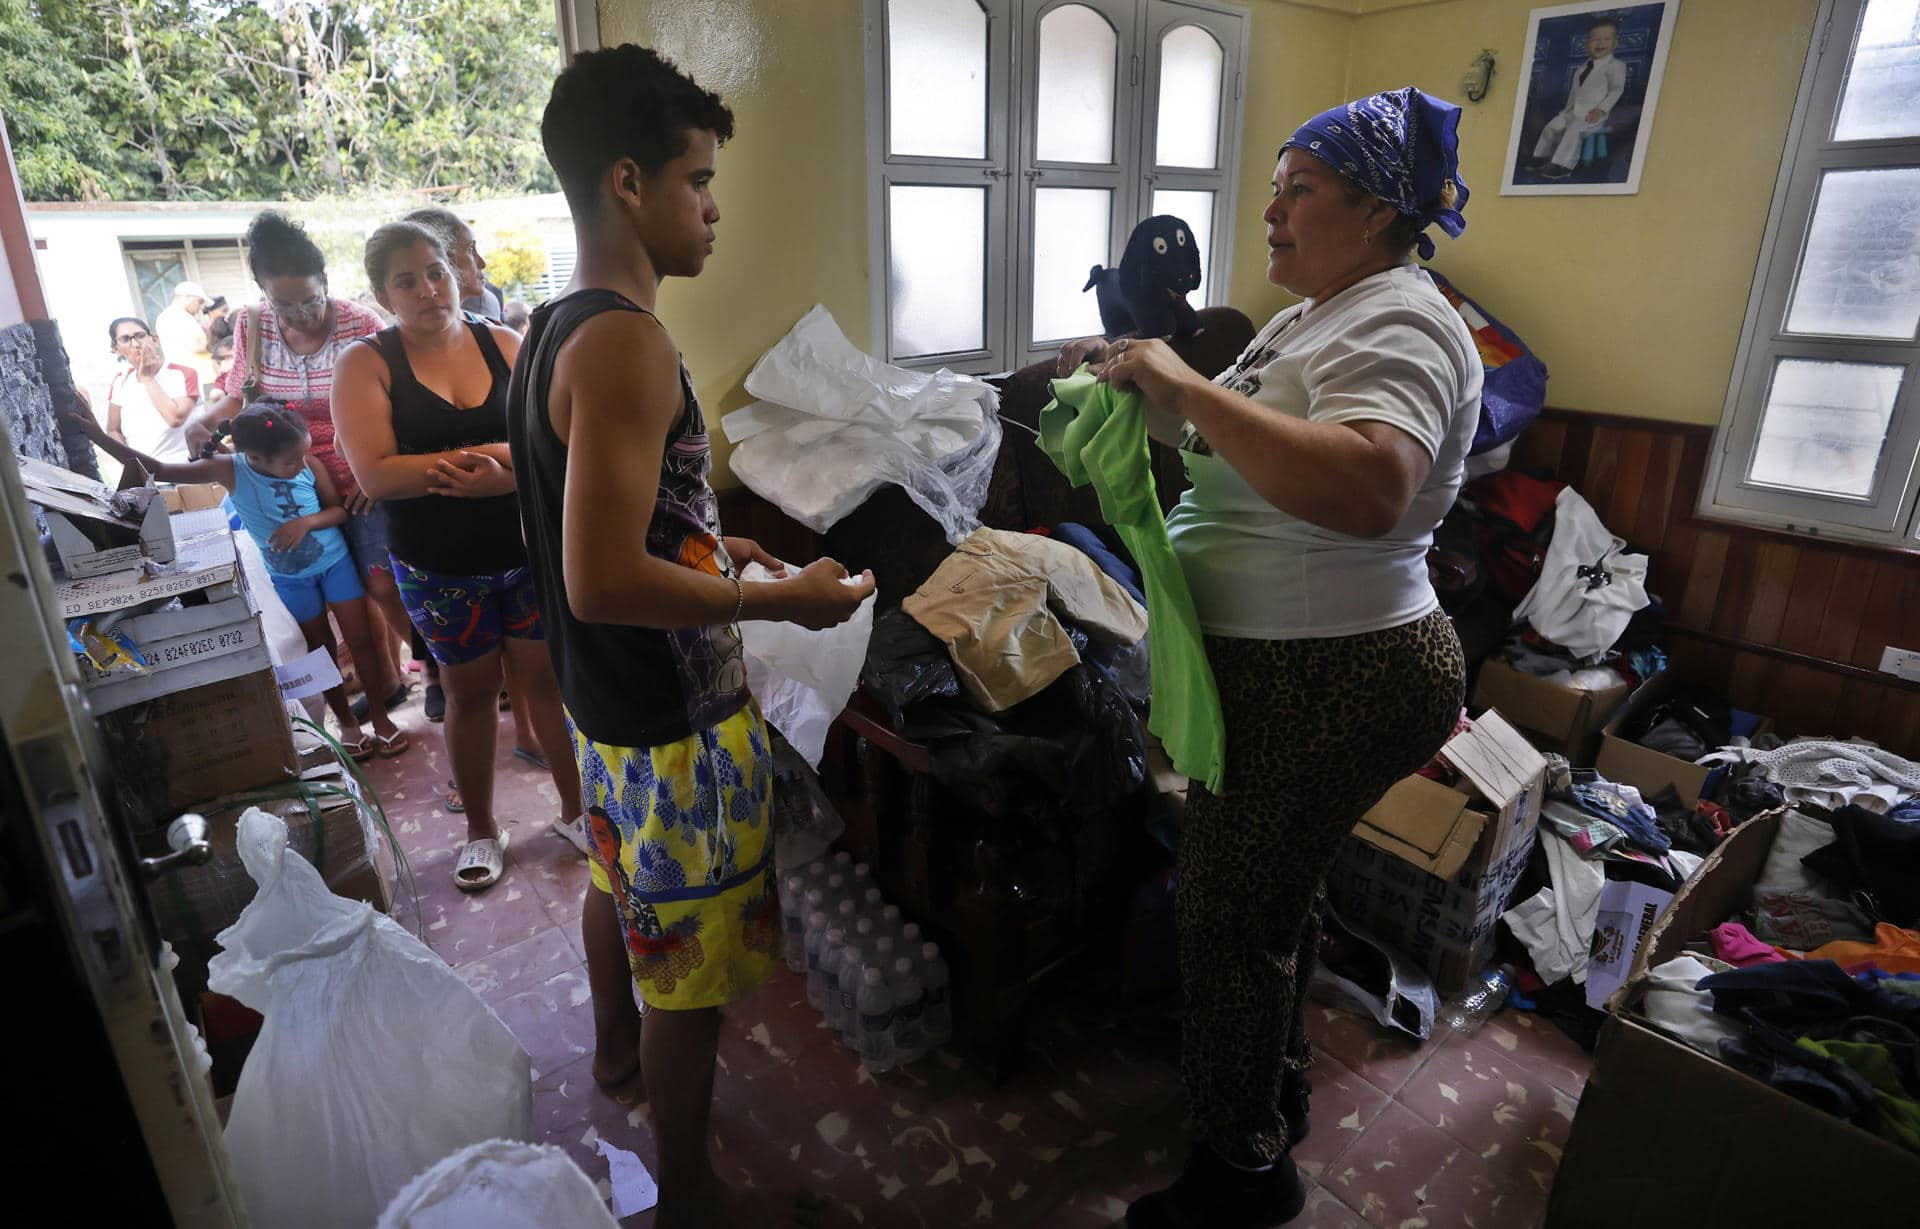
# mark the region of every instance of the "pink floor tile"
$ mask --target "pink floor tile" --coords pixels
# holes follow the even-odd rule
[[[1361,1136],[1387,1105],[1391,1099],[1361,1076],[1331,1057],[1321,1057],[1311,1071],[1311,1127],[1306,1139],[1295,1147],[1291,1153],[1305,1178],[1318,1179]]]
[[[1308,1003],[1306,1014],[1308,1036],[1317,1051],[1328,1053],[1386,1094],[1393,1095],[1420,1066],[1432,1051],[1432,1042],[1423,1045],[1399,1033],[1390,1033],[1371,1020],[1348,1011],[1316,1002]]]

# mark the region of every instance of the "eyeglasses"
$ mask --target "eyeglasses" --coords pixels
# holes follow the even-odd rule
[[[149,340],[151,336],[148,332],[140,331],[121,335],[115,339],[115,345],[120,345],[143,342]]]
[[[319,311],[327,304],[328,295],[322,294],[303,300],[291,303],[269,298],[268,301],[277,311],[293,313],[311,313]]]

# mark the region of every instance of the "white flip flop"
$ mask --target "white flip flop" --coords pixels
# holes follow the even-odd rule
[[[564,822],[557,817],[550,821],[552,831],[574,845],[582,855],[591,858],[592,848],[586,826],[584,813],[569,822]]]
[[[499,881],[503,873],[505,856],[511,835],[503,830],[498,837],[472,841],[463,846],[456,863],[454,880],[458,889],[469,892],[477,892],[489,888]],[[471,875],[467,872],[480,871],[480,875]]]

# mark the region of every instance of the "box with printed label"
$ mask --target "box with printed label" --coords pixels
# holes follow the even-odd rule
[[[1602,728],[1630,694],[1631,686],[1624,678],[1600,690],[1586,690],[1520,671],[1503,659],[1493,658],[1481,664],[1473,695],[1475,708],[1496,708],[1526,733],[1536,748],[1561,754],[1577,767],[1591,766],[1599,748]]]
[[[1456,787],[1415,775],[1398,782],[1362,819],[1342,847],[1327,881],[1328,896],[1343,916],[1403,951],[1431,974],[1442,993],[1454,993],[1482,968],[1492,951],[1495,923],[1525,868],[1536,837],[1544,788],[1545,760],[1499,712],[1488,711],[1442,749],[1441,757],[1461,774]]]
[[[301,767],[273,668],[263,662],[261,667],[243,675],[175,691],[105,715],[98,723],[111,774],[111,784],[126,820],[137,831],[164,826],[183,809],[205,799],[284,782],[298,775]],[[186,665],[176,671],[182,675],[203,667]]]
[[[162,565],[150,560],[102,574],[56,581],[56,602],[62,620],[149,605],[159,600],[233,583],[240,572],[232,532],[220,509],[178,513],[170,518],[176,550],[170,562]]]
[[[111,627],[131,641],[146,663],[144,668],[123,664],[103,672],[83,655],[76,659],[95,714],[109,712],[171,692],[252,672],[270,663],[261,622],[244,593],[225,600],[156,611],[120,620]]]

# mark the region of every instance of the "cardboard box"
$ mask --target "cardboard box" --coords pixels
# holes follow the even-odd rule
[[[145,670],[123,665],[104,672],[83,655],[76,659],[92,710],[98,715],[189,687],[222,681],[271,666],[261,621],[244,593],[220,600],[141,614],[112,623],[112,631],[123,633],[134,643],[147,663]]]
[[[247,791],[192,806],[208,820],[213,857],[206,865],[181,868],[154,881],[146,889],[162,935],[182,957],[176,974],[195,995],[204,987],[205,964],[220,950],[214,938],[237,919],[258,888],[236,851],[238,818],[251,806],[282,817],[288,828],[288,847],[316,866],[335,895],[366,901],[382,912],[391,912],[395,879],[392,856],[351,775],[336,762],[264,791]],[[164,853],[164,842],[157,831],[142,839],[140,853]]]
[[[216,483],[190,484],[162,487],[161,491],[170,513],[198,511],[219,507],[226,495],[225,488]]]
[[[240,573],[232,531],[218,509],[179,513],[170,518],[176,550],[171,563],[157,566],[153,561],[99,575],[66,579],[56,583],[56,600],[62,620],[144,605],[173,596],[235,583]]]
[[[1490,711],[1477,718],[1473,729],[1450,740],[1440,754],[1463,774],[1462,784],[1453,788],[1416,775],[1399,782],[1361,820],[1343,846],[1326,883],[1330,897],[1343,916],[1403,951],[1431,975],[1442,993],[1453,994],[1484,966],[1492,950],[1495,923],[1525,868],[1535,840],[1544,793],[1545,760],[1500,713]]]
[[[124,495],[101,482],[45,462],[23,457],[17,459],[24,491],[30,501],[41,509],[62,570],[68,578],[78,579],[140,567],[144,559],[164,563],[174,560],[176,547],[166,503],[156,491],[134,487]],[[127,468],[122,482],[144,482],[147,476],[137,465]],[[129,498],[144,500],[144,506],[128,506]]]
[[[1648,800],[1670,786],[1675,789],[1684,805],[1691,807],[1697,803],[1712,769],[1641,745],[1623,736],[1620,732],[1636,723],[1646,712],[1672,694],[1679,681],[1671,670],[1655,675],[1640,686],[1605,725],[1595,769],[1609,780],[1636,786]],[[1759,735],[1772,729],[1772,720],[1762,717],[1753,732]]]
[[[1613,999],[1551,1196],[1546,1224],[1554,1228],[1685,1225],[1688,1229],[1797,1229],[1810,1225],[1888,1226],[1914,1223],[1913,1192],[1920,1189],[1920,1157],[1752,1079],[1633,1018],[1647,970],[1673,958],[1691,941],[1745,909],[1780,823],[1777,811],[1744,824],[1713,852],[1644,937],[1628,983]]]
[[[1599,745],[1601,731],[1617,708],[1626,700],[1632,688],[1623,678],[1614,686],[1593,692],[1549,681],[1516,669],[1503,659],[1493,658],[1481,664],[1473,695],[1475,708],[1496,708],[1527,733],[1537,748],[1566,756],[1576,767],[1592,766]]]
[[[123,816],[136,831],[165,826],[179,812],[206,799],[290,781],[300,770],[289,722],[271,666],[247,674],[171,693],[104,716],[98,724]]]

